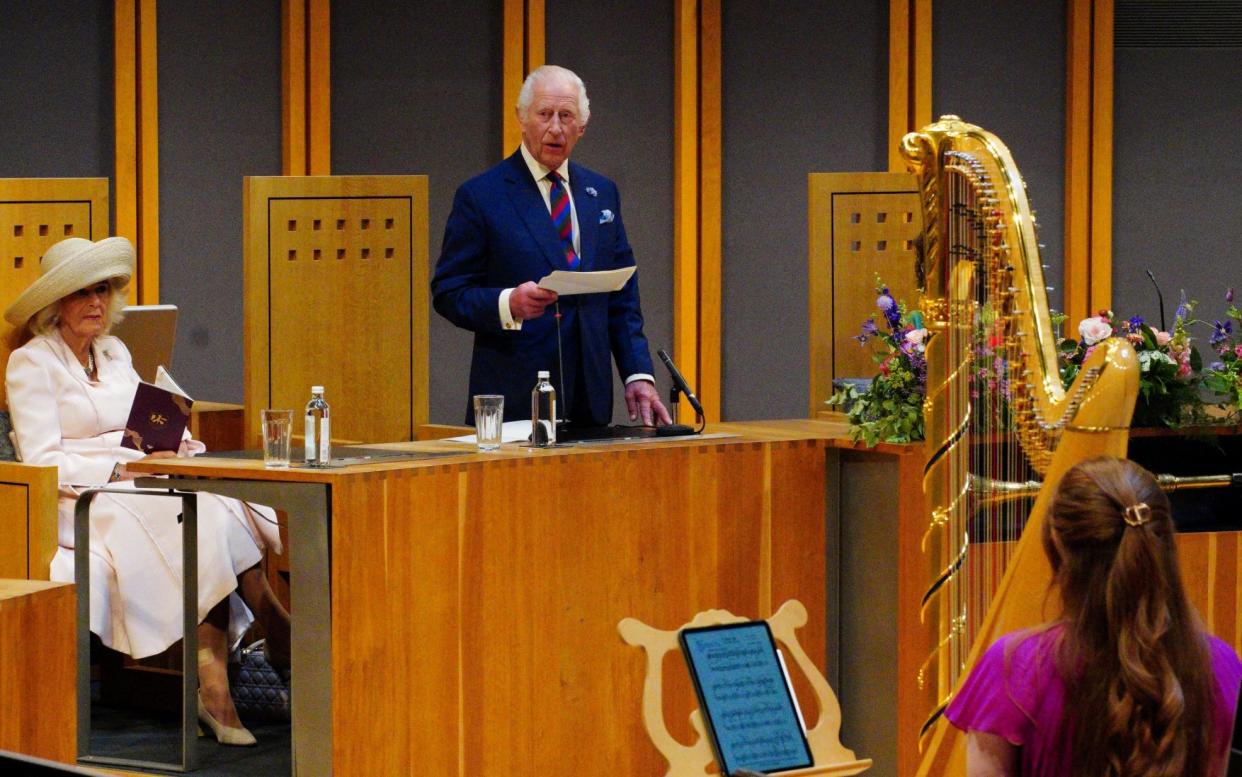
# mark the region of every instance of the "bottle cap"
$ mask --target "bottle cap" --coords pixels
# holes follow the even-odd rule
[[[537,374],[537,379],[550,379],[550,371],[544,370],[540,370]]]
[[[311,387],[311,393],[324,393],[324,387],[316,385]]]

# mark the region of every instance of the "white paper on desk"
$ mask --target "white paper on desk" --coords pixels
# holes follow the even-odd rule
[[[530,438],[531,430],[531,420],[517,420],[502,423],[501,443],[524,441]],[[472,434],[457,437],[447,438],[448,441],[476,444],[476,435]]]
[[[634,273],[637,267],[633,266],[606,271],[554,271],[540,279],[537,285],[541,288],[553,291],[562,296],[578,294],[610,292],[620,290]]]

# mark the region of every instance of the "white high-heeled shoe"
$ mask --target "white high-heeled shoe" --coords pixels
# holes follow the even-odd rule
[[[232,746],[252,746],[257,744],[257,740],[250,731],[243,727],[233,727],[224,725],[215,719],[204,705],[200,692],[198,696],[198,718],[200,722],[199,731],[199,736],[205,736],[202,726],[207,726],[220,744]]]

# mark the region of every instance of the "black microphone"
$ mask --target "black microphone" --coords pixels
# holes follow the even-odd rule
[[[1158,298],[1158,302],[1160,310],[1161,328],[1162,331],[1168,331],[1165,322],[1165,316],[1163,299],[1161,291],[1151,270],[1147,268],[1146,273],[1156,290]]]
[[[672,380],[675,387],[685,395],[699,418],[701,418],[705,416],[702,406],[690,387],[665,350],[661,349],[656,352],[669,371]]]

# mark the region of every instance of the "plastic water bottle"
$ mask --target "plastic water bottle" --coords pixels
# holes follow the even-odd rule
[[[324,388],[320,386],[311,386],[311,398],[306,407],[305,414],[305,462],[307,466],[318,467],[327,467],[331,459],[329,406],[324,397]]]
[[[550,381],[550,371],[539,371],[537,375],[538,381],[531,395],[532,444],[536,447],[549,447],[556,444],[556,393]]]

